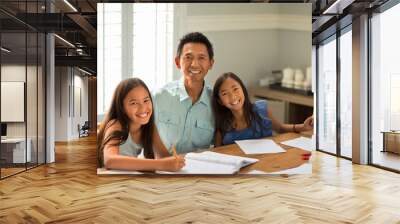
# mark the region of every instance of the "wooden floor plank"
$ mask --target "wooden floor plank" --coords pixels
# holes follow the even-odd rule
[[[96,142],[94,136],[67,143],[57,143],[56,148],[56,163],[42,166],[0,181],[0,223],[400,223],[400,175],[369,166],[356,165],[347,160],[340,159],[320,152],[314,152],[312,159],[313,167],[313,175],[271,176],[200,177],[192,176],[181,177],[159,176],[96,176]]]

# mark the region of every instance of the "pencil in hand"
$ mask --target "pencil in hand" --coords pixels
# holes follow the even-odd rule
[[[177,170],[179,170],[183,167],[185,166],[185,160],[182,156],[178,156],[177,151],[176,153],[176,148],[172,143],[171,147],[173,155],[173,158],[174,156],[176,162]]]
[[[174,157],[177,158],[178,157],[175,146],[176,145],[172,144],[171,145],[172,152]]]

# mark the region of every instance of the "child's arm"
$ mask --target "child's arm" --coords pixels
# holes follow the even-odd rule
[[[313,129],[313,116],[308,117],[304,122],[303,124],[286,124],[282,123],[274,117],[271,111],[267,109],[267,116],[271,119],[272,123],[273,130],[279,133],[290,132],[297,132],[308,131]]]
[[[215,142],[214,147],[217,147],[222,146],[222,137],[221,132],[217,130],[215,133]]]
[[[104,164],[105,168],[109,169],[126,170],[143,170],[141,171],[150,170],[157,170],[176,171],[181,169],[184,165],[184,158],[180,156],[176,157],[169,157],[161,159],[140,159],[135,157],[120,155],[119,152],[118,140],[112,140],[106,144],[104,148]],[[121,126],[117,122],[108,128],[105,134],[106,137],[110,135],[114,131],[121,130]]]
[[[153,146],[155,150],[154,150],[156,158],[162,158],[171,156],[161,139],[161,138],[156,127],[155,127],[153,135]]]
[[[105,168],[109,169],[124,170],[131,170],[150,171],[157,170],[172,171],[176,171],[181,169],[185,165],[183,156],[173,157],[168,157],[160,159],[142,159],[134,157],[119,155],[116,151],[114,146],[113,148],[109,148],[104,150],[104,164]]]

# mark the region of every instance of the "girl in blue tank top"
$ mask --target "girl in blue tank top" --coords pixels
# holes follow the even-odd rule
[[[240,78],[233,73],[229,72],[220,76],[216,81],[214,86],[212,103],[216,126],[215,145],[216,147],[222,145],[233,144],[236,140],[255,139],[271,136],[273,130],[280,133],[293,131],[294,132],[313,130],[313,117],[311,116],[306,119],[303,124],[284,124],[275,119],[268,108],[267,101],[263,100],[257,101],[254,104],[250,102],[247,90]]]
[[[114,92],[110,107],[99,129],[97,137],[98,162],[99,166],[107,169],[151,171],[157,170],[174,171],[180,170],[185,164],[183,156],[177,155],[175,151],[173,156],[170,156],[166,148],[160,138],[154,123],[153,104],[149,90],[143,81],[137,78],[131,78],[120,81]],[[143,151],[144,158],[138,158],[138,155]]]

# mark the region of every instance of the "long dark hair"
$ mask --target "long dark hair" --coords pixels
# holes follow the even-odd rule
[[[129,135],[129,128],[130,120],[128,116],[126,115],[123,104],[123,101],[128,93],[133,89],[140,86],[144,87],[148,93],[153,107],[153,103],[150,92],[148,88],[144,82],[138,78],[130,78],[121,81],[116,88],[114,93],[112,99],[110,107],[103,120],[98,131],[97,138],[97,142],[98,164],[101,168],[103,165],[103,153],[104,147],[109,141],[114,140],[118,140],[119,143],[117,145],[123,144],[127,139]],[[144,154],[145,158],[154,159],[153,143],[154,121],[154,114],[152,113],[149,120],[147,124],[141,126],[141,143],[144,149]],[[108,136],[104,136],[107,128],[117,121],[121,124],[122,130],[113,132]]]
[[[233,129],[232,125],[234,120],[233,114],[232,114],[231,110],[224,106],[220,102],[219,93],[221,86],[225,80],[229,78],[233,79],[239,83],[243,91],[245,97],[243,107],[243,113],[247,126],[251,126],[252,122],[260,119],[258,115],[253,110],[253,105],[250,101],[248,93],[246,88],[241,80],[238,76],[231,72],[228,72],[221,75],[216,81],[214,85],[213,91],[212,106],[215,119],[216,131],[220,131],[223,139],[225,133]]]

